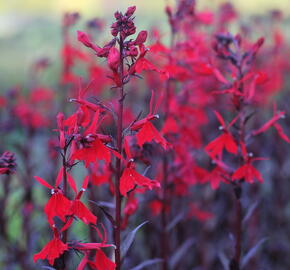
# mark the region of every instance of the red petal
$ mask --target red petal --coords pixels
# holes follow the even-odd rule
[[[92,269],[103,270],[114,270],[116,266],[115,263],[110,260],[105,254],[102,250],[98,250],[96,254],[96,258],[94,263],[92,263],[91,261],[90,266],[94,268]]]
[[[72,204],[72,208],[71,209],[72,213],[76,216],[86,224],[93,223],[91,224],[96,224],[97,218],[80,200],[74,200]]]
[[[70,174],[68,172],[67,174],[67,180],[70,186],[73,190],[76,194],[77,192],[77,187],[74,180]]]
[[[50,189],[53,189],[53,187],[44,180],[41,178],[37,176],[34,176],[35,179],[41,184],[46,187]]]
[[[68,250],[68,245],[64,243],[58,238],[54,238],[54,239],[47,243],[47,245],[43,247],[43,248],[39,253],[35,254],[33,258],[35,263],[38,259],[43,259],[41,260],[47,259],[52,266],[53,264],[55,259],[59,257],[60,257],[60,255],[64,253],[64,251]]]
[[[142,147],[145,142],[151,142],[152,140],[159,144],[165,149],[167,149],[168,145],[168,142],[161,136],[157,130],[153,125],[151,122],[147,121],[142,127],[137,134],[137,141],[138,145]]]

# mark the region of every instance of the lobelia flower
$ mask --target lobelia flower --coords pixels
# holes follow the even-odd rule
[[[214,216],[211,212],[205,211],[200,209],[195,203],[191,203],[189,208],[188,217],[189,218],[195,217],[196,218],[200,221],[202,222],[206,222],[208,220],[213,218]]]
[[[274,126],[279,119],[285,118],[285,112],[283,111],[276,112],[276,109],[274,109],[274,116],[268,121],[260,128],[257,130],[252,131],[252,135],[258,135],[264,132],[270,128],[272,126]]]
[[[44,210],[47,216],[49,224],[52,226],[54,223],[53,217],[59,217],[64,223],[66,220],[66,216],[71,214],[70,208],[71,206],[71,201],[64,196],[61,189],[59,187],[63,177],[63,172],[64,168],[62,167],[59,172],[56,180],[55,187],[53,187],[44,180],[38,176],[34,176],[35,179],[41,184],[46,187],[50,189],[52,195],[46,204]]]
[[[150,121],[154,119],[159,118],[159,114],[156,114],[156,110],[157,106],[156,105],[154,111],[153,109],[154,91],[152,91],[152,93],[150,103],[150,109],[149,113],[144,119],[137,121],[131,125],[130,129],[133,131],[137,131],[136,138],[137,136],[137,142],[140,147],[142,147],[144,143],[154,141],[158,144],[160,144],[164,149],[168,149],[169,144],[153,125]],[[159,105],[160,101],[159,99],[158,103]]]
[[[261,174],[252,164],[253,161],[260,160],[265,160],[265,158],[253,158],[251,154],[248,154],[248,157],[245,164],[240,167],[233,173],[232,178],[233,181],[243,179],[247,182],[250,183],[254,183],[255,178],[256,179],[260,182],[262,183],[264,181]]]
[[[92,269],[101,270],[113,270],[116,268],[116,264],[109,259],[101,249],[97,250],[95,260],[94,262],[90,261],[89,260],[89,265]]]
[[[79,251],[83,252],[85,254],[83,258],[78,266],[77,270],[83,270],[88,264],[92,269],[103,270],[114,270],[116,266],[115,263],[110,260],[101,249],[101,248],[108,247],[113,247],[113,245],[109,244],[105,244],[104,242],[100,243],[81,243],[77,242],[72,244],[72,248]],[[96,250],[96,252],[95,261],[93,261],[89,260],[89,255],[92,250]]]
[[[210,157],[214,159],[218,156],[220,157],[221,156],[224,149],[233,154],[237,154],[238,150],[238,147],[232,135],[228,130],[228,128],[232,126],[236,121],[238,117],[234,118],[227,128],[221,115],[216,111],[214,111],[215,114],[217,118],[221,125],[220,129],[223,131],[223,134],[218,137],[209,143],[205,148],[206,151]]]
[[[50,265],[52,265],[54,264],[54,260],[60,257],[63,253],[69,249],[68,244],[62,242],[60,238],[59,234],[55,226],[56,225],[51,226],[53,227],[54,236],[52,240],[46,244],[40,252],[34,255],[33,259],[34,261],[35,262],[40,259],[42,260],[47,259]]]
[[[88,184],[89,178],[89,176],[88,175],[85,179],[81,189],[76,196],[76,197],[72,202],[71,207],[71,211],[72,215],[74,215],[84,222],[86,224],[90,224],[88,223],[95,224],[96,224],[97,218],[80,200],[81,197],[83,193],[86,189]]]
[[[160,183],[156,181],[153,180],[153,181],[135,171],[135,167],[129,147],[125,139],[125,150],[127,157],[129,160],[126,166],[120,179],[120,192],[123,196],[127,197],[127,193],[135,188],[135,185],[142,186],[151,189],[154,187],[160,187]]]
[[[74,180],[68,173],[68,183],[70,184],[76,195],[75,199],[71,201],[70,209],[69,210],[70,214],[70,218],[68,219],[67,219],[66,223],[60,231],[64,231],[69,228],[73,221],[74,217],[74,216],[78,218],[83,222],[88,225],[91,224],[95,225],[97,221],[97,217],[83,204],[80,200],[87,187],[89,180],[89,176],[86,176],[83,182],[82,187],[78,193],[77,190]]]
[[[213,170],[208,173],[208,174],[205,178],[206,181],[210,182],[211,188],[214,190],[218,189],[218,186],[219,188],[221,182],[226,183],[228,182],[224,179],[226,178],[224,177],[229,178],[228,173],[222,168],[218,166],[216,166]]]
[[[75,150],[71,156],[71,160],[75,160],[75,159],[84,161],[86,167],[88,167],[90,163],[95,163],[96,159],[103,160],[107,163],[109,163],[111,158],[111,154],[114,154],[118,158],[122,158],[117,152],[110,148],[106,146],[103,142],[108,142],[112,139],[108,136],[96,133],[100,125],[102,120],[98,122],[100,110],[98,109],[95,113],[94,117],[90,126],[85,130],[83,134],[87,142],[87,145],[81,149]]]

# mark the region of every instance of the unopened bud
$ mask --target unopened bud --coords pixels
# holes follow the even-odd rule
[[[79,31],[77,31],[77,37],[78,41],[79,41],[84,45],[87,47],[92,48],[93,46],[92,42],[90,41],[89,37],[86,33]]]
[[[64,122],[63,124],[64,118],[64,114],[61,112],[60,111],[57,115],[57,123],[59,130],[63,130],[64,128]]]
[[[109,52],[108,57],[108,63],[109,67],[113,70],[117,70],[120,62],[120,53],[118,49],[114,47],[112,47]]]
[[[136,6],[132,6],[128,8],[125,14],[125,16],[129,17],[133,15],[136,9]]]
[[[134,40],[135,45],[139,45],[145,43],[147,38],[147,31],[143,31],[139,32],[139,33],[135,41]]]

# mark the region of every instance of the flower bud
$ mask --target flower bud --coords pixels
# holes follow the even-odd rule
[[[139,45],[145,43],[147,38],[147,31],[140,31],[138,35],[134,42],[135,45]]]
[[[77,37],[78,41],[79,41],[84,45],[87,47],[92,48],[93,46],[92,42],[90,41],[89,37],[86,33],[79,31],[77,31]]]
[[[64,114],[61,112],[60,111],[57,115],[57,125],[59,129],[59,130],[63,130],[64,128]]]
[[[109,52],[108,59],[108,64],[111,69],[115,71],[116,69],[117,71],[120,61],[120,53],[118,49],[114,47],[112,47]]]
[[[125,14],[125,16],[129,17],[133,15],[136,9],[136,6],[132,6],[128,8]]]

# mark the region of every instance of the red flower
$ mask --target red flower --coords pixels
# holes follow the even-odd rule
[[[128,167],[130,168],[125,168],[121,177],[120,182],[120,191],[123,196],[127,196],[127,193],[135,187],[135,185],[146,187],[150,189],[152,189],[154,187],[160,187],[160,183],[156,181],[153,181],[148,178],[143,176],[137,172],[132,168]]]
[[[206,211],[204,211],[199,208],[193,203],[190,206],[189,212],[188,215],[189,218],[194,217],[196,217],[199,221],[204,222],[205,222],[210,219],[214,217],[215,216],[211,213]]]
[[[233,154],[237,154],[238,148],[238,147],[232,135],[229,133],[228,128],[234,124],[234,123],[237,119],[237,117],[232,120],[230,124],[226,127],[225,123],[221,115],[216,111],[214,111],[219,122],[220,122],[221,126],[221,130],[225,131],[224,132],[224,133],[209,143],[205,148],[206,151],[210,157],[214,159],[216,156],[220,156],[222,154],[223,150],[224,149]]]
[[[227,183],[224,177],[228,177],[228,175],[225,170],[224,170],[218,166],[216,166],[206,177],[206,181],[209,181],[212,189],[215,190],[218,188],[221,182]]]
[[[238,148],[236,143],[234,139],[231,134],[227,133],[224,133],[217,138],[210,142],[205,148],[206,152],[208,153],[210,157],[214,158],[222,153],[223,149],[225,149],[229,152],[235,154],[237,154]]]
[[[135,122],[131,125],[130,129],[133,131],[138,131],[137,135],[136,136],[138,145],[142,147],[142,146],[145,142],[149,142],[154,141],[159,144],[165,149],[167,148],[169,144],[168,143],[163,136],[161,136],[157,129],[156,129],[150,121],[160,117],[157,113],[156,115],[156,110],[161,101],[161,99],[158,100],[155,105],[155,107],[153,110],[154,96],[154,91],[152,91],[152,93],[150,101],[150,108],[149,113],[145,118]]]
[[[50,265],[52,265],[54,264],[54,260],[64,253],[65,251],[69,249],[67,244],[64,243],[60,240],[58,232],[56,228],[54,226],[53,228],[54,232],[54,236],[52,240],[46,244],[43,248],[39,253],[35,254],[33,258],[35,263],[38,259],[45,260],[43,259],[47,259]]]
[[[247,163],[236,170],[234,174],[232,176],[232,180],[236,180],[243,179],[247,182],[249,183],[253,183],[255,179],[262,183],[263,181],[263,179],[259,171],[249,163]]]
[[[60,184],[62,180],[63,176],[63,168],[61,168],[58,175],[56,180],[55,187],[53,187],[44,180],[38,176],[34,176],[34,177],[39,183],[48,188],[51,189],[51,193],[52,195],[50,199],[48,201],[45,206],[44,211],[46,214],[50,225],[54,224],[53,218],[57,216],[58,217],[64,222],[66,221],[66,216],[71,214],[70,209],[71,205],[71,201],[64,196],[62,192],[58,187]]]
[[[88,167],[90,163],[92,163],[96,161],[96,159],[103,160],[104,160],[108,163],[110,161],[111,155],[109,148],[108,148],[103,144],[99,138],[95,138],[95,139],[91,144],[89,147],[86,147],[75,151],[71,157],[72,160],[76,159],[84,161],[86,167]]]
[[[120,53],[118,49],[114,47],[112,47],[109,52],[107,60],[108,60],[108,64],[111,70],[116,71],[117,71],[118,68],[120,63]]]
[[[96,262],[93,262],[89,261],[89,264],[92,269],[101,270],[113,270],[116,268],[116,264],[109,259],[102,250],[97,250],[95,261]]]
[[[72,203],[71,210],[72,214],[79,218],[81,220],[86,224],[93,223],[91,224],[96,224],[97,218],[79,199],[75,199]]]
[[[60,189],[52,189],[52,195],[48,202],[47,203],[44,209],[44,211],[47,215],[48,221],[51,225],[54,223],[53,219],[55,216],[59,217],[64,223],[66,220],[66,216],[71,214],[70,209],[71,205],[71,201],[68,199],[62,194]]]
[[[151,122],[147,121],[142,127],[139,131],[136,136],[138,145],[142,147],[143,144],[147,142],[155,141],[156,143],[161,145],[164,149],[167,149],[168,145],[168,143],[163,136],[162,137],[156,128],[155,128]]]
[[[258,130],[254,130],[252,133],[253,135],[257,135],[266,131],[267,130],[276,123],[279,119],[284,118],[285,118],[285,113],[286,112],[282,111],[276,113],[274,110],[274,116],[268,121],[260,128]]]
[[[153,216],[157,216],[161,213],[162,209],[163,206],[161,201],[159,200],[154,200],[152,201],[151,201],[149,205],[151,212]],[[167,206],[166,208],[168,208]]]

